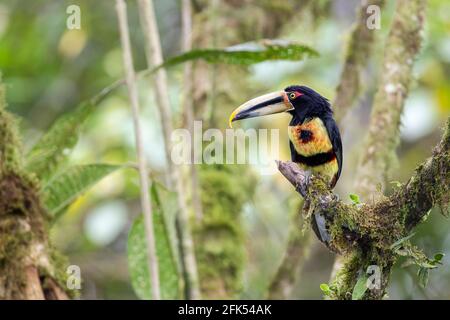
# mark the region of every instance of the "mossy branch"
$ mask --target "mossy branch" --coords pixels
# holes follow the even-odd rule
[[[343,268],[339,273],[335,282],[334,298],[345,299],[350,298],[360,271],[366,270],[369,265],[376,265],[380,267],[383,273],[380,287],[366,292],[364,298],[369,299],[380,299],[384,296],[389,280],[390,270],[397,257],[392,245],[409,234],[414,227],[421,222],[430,209],[437,205],[446,211],[450,202],[450,119],[449,117],[441,140],[434,150],[433,155],[418,167],[415,173],[406,184],[402,186],[390,196],[381,198],[376,203],[355,205],[342,202],[329,190],[325,182],[320,177],[310,176],[292,162],[278,162],[279,170],[305,199],[308,204],[308,210],[310,214],[323,216],[331,237],[327,245],[332,251],[346,254],[350,256]]]

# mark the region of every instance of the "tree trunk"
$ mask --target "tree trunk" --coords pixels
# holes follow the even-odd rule
[[[299,278],[304,264],[308,257],[310,252],[313,234],[308,230],[300,230],[303,200],[300,205],[300,209],[291,220],[290,230],[286,250],[281,263],[270,285],[268,295],[268,299],[289,299],[294,288]]]
[[[5,90],[0,82],[0,299],[28,299],[32,300],[51,299],[67,299],[68,296],[65,291],[65,275],[64,266],[65,262],[50,246],[48,236],[47,213],[42,204],[38,184],[35,177],[24,171],[21,144],[19,140],[17,131],[18,126],[15,120],[5,109]]]

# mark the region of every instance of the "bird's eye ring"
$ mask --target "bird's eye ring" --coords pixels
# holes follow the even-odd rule
[[[298,96],[294,93],[290,93],[289,96],[290,99],[294,99]]]

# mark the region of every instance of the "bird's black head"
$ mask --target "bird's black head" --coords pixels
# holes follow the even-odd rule
[[[304,86],[299,86],[295,85],[284,88],[284,90],[293,108],[293,109],[287,111],[293,115],[294,120],[301,122],[306,118],[313,117],[324,117],[332,115],[332,110],[329,101],[324,97],[312,89],[308,87]]]
[[[324,118],[333,114],[328,100],[312,89],[305,86],[290,86],[281,91],[266,94],[248,101],[236,109],[230,116],[230,127],[231,122],[242,119],[283,112],[289,112],[293,117],[292,122],[296,123],[303,122],[304,118],[315,117]]]

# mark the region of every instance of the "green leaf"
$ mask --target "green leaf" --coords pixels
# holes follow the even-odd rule
[[[438,264],[442,265],[442,263],[441,261],[444,256],[444,254],[442,253],[437,253],[436,255],[435,253],[433,260],[427,258],[423,259],[425,261],[418,261],[417,264],[421,267],[429,269],[433,269],[439,267],[437,266]]]
[[[392,184],[397,188],[398,188],[402,187],[402,183],[399,181],[393,180],[395,181],[391,181],[390,184]]]
[[[162,299],[175,299],[179,298],[179,275],[178,268],[170,238],[171,221],[170,214],[166,215],[164,211],[164,202],[159,191],[157,186],[153,183],[151,192],[153,208],[153,220],[159,269],[159,275],[161,294]],[[151,284],[148,266],[146,237],[143,218],[141,214],[134,222],[129,234],[128,241],[128,260],[131,282],[135,292],[142,299],[151,299]]]
[[[156,205],[161,207],[163,213],[164,219],[164,223],[169,240],[172,252],[176,262],[178,269],[178,271],[181,275],[181,263],[179,260],[178,240],[176,232],[176,218],[179,210],[177,193],[169,190],[164,186],[162,184],[157,182],[153,182],[151,188],[151,195]]]
[[[410,234],[409,235],[398,240],[390,246],[390,249],[393,250],[399,248],[401,244],[402,244],[406,241],[412,238],[415,234],[414,232]]]
[[[321,291],[325,294],[323,295],[329,296],[331,294],[331,290],[328,284],[324,283],[322,283],[321,285],[320,283],[320,287]]]
[[[223,49],[199,49],[190,51],[174,57],[170,58],[156,68],[168,67],[194,60],[203,60],[209,63],[219,64],[217,63],[240,65],[249,65],[266,61],[277,60],[284,60],[297,61],[309,57],[314,57],[318,56],[318,52],[307,46],[295,42],[279,40],[261,40],[263,41],[245,43]]]
[[[424,288],[426,287],[428,282],[429,276],[429,269],[424,267],[420,267],[418,271],[419,284]]]
[[[67,157],[78,141],[79,132],[84,122],[92,111],[94,105],[89,102],[83,103],[73,111],[64,115],[57,119],[55,123],[51,127],[37,142],[26,156],[26,166],[28,170],[35,173],[42,182],[44,182],[51,178],[52,175],[56,173],[61,164],[65,162]]]
[[[363,272],[358,279],[353,289],[352,296],[352,300],[361,300],[367,290],[367,279],[368,279],[367,275]]]
[[[43,188],[44,202],[51,215],[57,218],[63,213],[65,208],[76,200],[82,193],[86,191],[96,183],[106,176],[122,167],[121,165],[98,164],[90,164],[71,167],[61,172],[48,181]]]
[[[434,262],[439,263],[441,263],[441,261],[445,255],[446,254],[440,253],[438,253],[434,255]]]
[[[349,194],[349,198],[351,199],[354,204],[360,204],[360,199],[358,195],[354,194]]]

